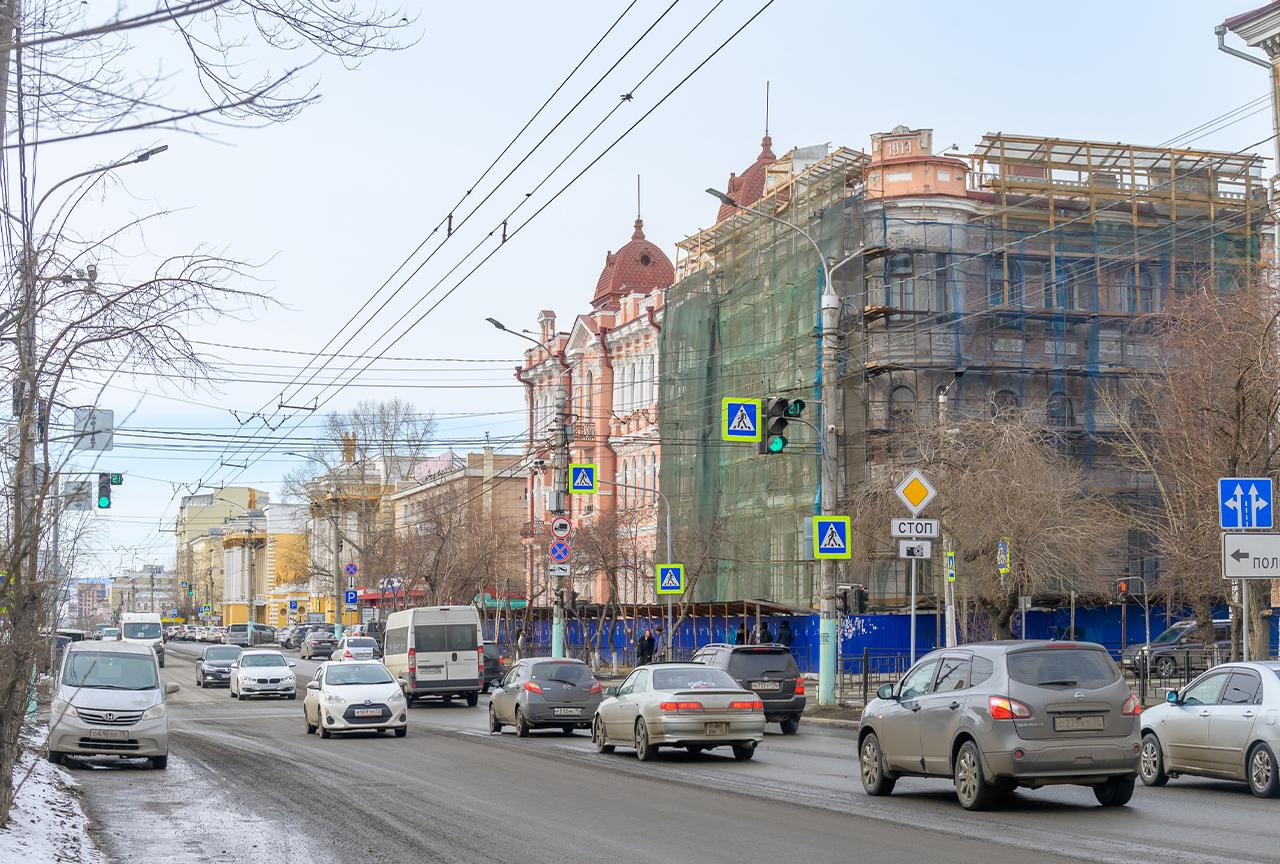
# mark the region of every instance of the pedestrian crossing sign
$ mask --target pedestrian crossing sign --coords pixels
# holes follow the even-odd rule
[[[683,594],[685,590],[685,581],[684,564],[659,564],[656,568],[656,594]]]
[[[759,399],[749,399],[725,397],[722,404],[722,439],[726,441],[757,442],[763,440],[760,421],[763,402]]]
[[[847,516],[813,516],[813,527],[814,557],[818,559],[826,558],[837,559],[851,559],[850,537],[851,533],[851,519]]]
[[[597,490],[597,463],[574,463],[569,466],[569,493],[574,494],[595,494]]]

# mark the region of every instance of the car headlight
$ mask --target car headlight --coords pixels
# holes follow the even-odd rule
[[[144,711],[141,719],[148,720],[161,718],[166,716],[166,707],[164,703],[158,703]]]
[[[291,684],[295,683],[296,680],[294,675],[289,675],[283,678],[283,683]]]
[[[65,715],[71,717],[78,717],[78,713],[75,707],[71,705],[68,701],[58,698],[54,698],[51,702],[52,713],[59,715]]]
[[[388,703],[397,703],[405,701],[404,693],[397,687],[388,698]]]
[[[324,697],[325,702],[329,704],[340,704],[344,701],[340,695],[333,693],[327,693]]]

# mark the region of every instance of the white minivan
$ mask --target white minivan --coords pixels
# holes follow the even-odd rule
[[[151,612],[123,612],[120,616],[121,640],[150,646],[156,654],[159,667],[164,669],[165,661],[165,654],[163,624],[159,613]]]
[[[410,705],[419,697],[440,696],[446,703],[456,696],[464,698],[469,706],[476,706],[482,688],[484,664],[480,616],[475,606],[439,606],[415,608],[392,613],[386,620],[383,654],[383,662],[402,688]]]

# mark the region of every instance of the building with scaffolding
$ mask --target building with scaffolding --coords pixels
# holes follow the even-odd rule
[[[1036,413],[1063,437],[1095,487],[1117,495],[1148,495],[1146,484],[1116,467],[1106,445],[1118,431],[1128,383],[1154,368],[1159,315],[1178,295],[1208,283],[1222,289],[1253,276],[1267,195],[1256,155],[989,133],[964,157],[933,153],[931,130],[899,127],[872,137],[870,151],[797,149],[766,165],[759,201],[734,199],[807,230],[837,268],[832,277],[841,300],[841,403],[809,419],[838,426],[842,493],[894,464],[886,442],[895,426],[922,411],[988,412],[994,406],[1018,406]],[[818,506],[819,455],[808,435],[777,457],[719,440],[721,398],[781,396],[818,400],[820,270],[813,249],[798,232],[747,210],[721,209],[715,225],[678,243],[677,283],[669,290],[660,353],[662,488],[681,510],[676,519],[718,534],[714,568],[692,590],[700,602],[763,598],[807,609],[817,603],[816,568],[806,560],[805,525]],[[905,567],[886,557],[840,579],[867,585],[874,605],[893,607],[905,602]],[[1154,574],[1158,566],[1145,537],[1114,537],[1114,571]]]

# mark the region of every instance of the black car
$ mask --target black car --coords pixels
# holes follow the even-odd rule
[[[205,648],[196,662],[196,684],[203,689],[210,686],[229,685],[231,665],[238,659],[241,653],[241,648],[233,645],[211,645]]]
[[[331,659],[338,642],[334,637],[330,627],[314,628],[308,631],[301,643],[299,651],[299,656],[304,659],[313,659],[318,656],[322,656],[326,659]]]
[[[1149,662],[1152,675],[1163,678],[1203,671],[1231,657],[1231,621],[1227,619],[1214,619],[1214,643],[1205,643],[1198,623],[1194,620],[1186,620],[1176,623],[1152,639]],[[1146,643],[1127,646],[1122,653],[1122,665],[1126,668],[1138,670],[1146,659]]]
[[[725,671],[745,689],[754,691],[763,703],[767,722],[780,722],[783,734],[793,734],[797,731],[806,702],[803,678],[789,649],[780,644],[746,645],[717,644],[701,647],[690,659]]]
[[[482,684],[482,692],[487,692],[503,678],[506,673],[506,666],[497,643],[491,640],[484,640],[483,645],[484,667],[484,676]]]

